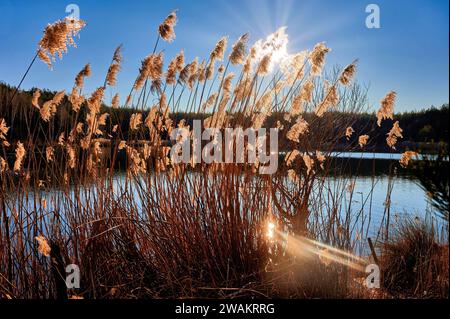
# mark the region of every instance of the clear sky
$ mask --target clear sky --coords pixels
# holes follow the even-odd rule
[[[318,42],[325,41],[333,51],[328,55],[327,65],[345,65],[358,58],[359,62],[357,78],[360,83],[370,85],[370,101],[375,109],[386,92],[393,90],[398,92],[397,111],[417,110],[433,105],[438,106],[449,101],[449,0],[443,0],[265,0],[128,0],[94,1],[90,0],[50,1],[0,0],[0,81],[16,85],[35,52],[38,41],[46,24],[66,16],[65,7],[72,2],[79,6],[81,18],[89,24],[82,30],[77,49],[71,48],[61,61],[57,61],[53,71],[49,71],[45,64],[40,61],[34,65],[22,87],[26,88],[37,87],[55,90],[71,89],[76,74],[86,63],[91,62],[93,74],[86,82],[86,89],[91,91],[102,84],[115,47],[122,43],[124,47],[124,62],[116,90],[125,98],[137,74],[141,59],[151,53],[156,37],[157,27],[170,11],[178,9],[178,24],[175,29],[177,37],[173,44],[164,43],[160,48],[165,50],[166,56],[172,58],[180,49],[185,49],[186,59],[190,60],[197,56],[206,57],[221,36],[228,35],[232,43],[243,33],[250,32],[251,43],[271,33],[281,26],[286,26],[290,38],[289,53],[311,48]],[[371,3],[377,3],[380,9],[381,29],[367,29],[365,23],[367,15],[364,8]]]

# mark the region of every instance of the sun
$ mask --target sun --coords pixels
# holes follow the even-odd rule
[[[274,238],[275,232],[275,224],[271,222],[268,222],[267,227],[267,232],[266,234],[268,239],[271,240]]]
[[[265,40],[259,40],[254,44],[253,48],[256,54],[255,61],[259,62],[264,56],[270,55],[271,59],[270,58],[269,72],[272,72],[277,65],[279,65],[289,58],[288,47],[289,40],[288,35],[286,32],[287,27],[281,27],[275,32],[267,36]]]

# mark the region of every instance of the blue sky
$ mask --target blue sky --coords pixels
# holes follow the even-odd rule
[[[124,47],[124,62],[118,85],[110,95],[117,91],[124,97],[128,92],[137,74],[141,59],[152,52],[158,25],[172,9],[178,9],[178,24],[175,29],[177,37],[173,43],[160,46],[170,58],[184,48],[187,61],[197,56],[206,57],[221,36],[228,35],[231,43],[245,32],[250,32],[252,42],[264,37],[281,26],[287,26],[290,39],[289,48],[290,53],[314,47],[315,43],[323,41],[333,50],[328,56],[327,65],[345,65],[358,58],[359,62],[357,78],[360,83],[370,86],[369,100],[375,109],[386,92],[393,90],[398,92],[397,111],[417,110],[433,105],[438,106],[449,101],[449,2],[445,0],[384,0],[335,0],[331,1],[303,0],[160,0],[94,1],[86,0],[60,1],[40,1],[0,0],[0,81],[17,84],[35,52],[37,43],[46,24],[64,17],[66,6],[71,3],[79,5],[81,17],[88,24],[77,41],[78,49],[71,48],[61,61],[57,61],[53,71],[49,71],[45,64],[39,61],[33,67],[22,87],[29,88],[36,86],[54,90],[71,89],[76,74],[86,63],[91,62],[93,74],[86,82],[86,89],[91,91],[102,84],[115,47],[122,43]],[[365,25],[366,14],[365,9],[369,3],[378,3],[381,13],[381,29],[368,29]]]

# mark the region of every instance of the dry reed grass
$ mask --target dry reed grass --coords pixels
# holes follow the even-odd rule
[[[356,61],[330,73],[323,72],[326,56],[331,51],[322,43],[291,56],[279,67],[271,61],[288,38],[283,28],[246,50],[250,35],[244,34],[235,42],[227,59],[227,37],[220,39],[206,60],[197,59],[185,64],[183,50],[164,68],[164,55],[159,49],[159,38],[169,42],[175,39],[176,12],[173,12],[159,27],[154,50],[145,58],[124,106],[132,105],[135,111],[129,123],[123,123],[114,110],[120,107],[120,101],[114,90],[122,59],[121,46],[116,50],[102,86],[87,96],[83,91],[84,79],[92,73],[89,64],[76,76],[74,88],[68,97],[62,91],[52,97],[44,96],[37,90],[29,101],[20,94],[11,98],[18,108],[4,113],[0,122],[1,158],[0,296],[14,298],[58,298],[73,294],[87,298],[207,297],[345,297],[352,296],[351,284],[355,272],[339,264],[326,262],[317,256],[307,259],[283,254],[282,244],[270,241],[266,235],[267,220],[274,220],[288,233],[314,239],[346,251],[353,251],[366,233],[365,219],[343,203],[342,198],[348,191],[351,180],[333,178],[329,155],[339,140],[352,137],[352,115],[365,109],[367,103],[365,91],[352,80],[356,70]],[[256,128],[264,126],[268,116],[277,111],[284,116],[275,124],[291,153],[274,176],[256,175],[257,164],[173,164],[168,157],[167,135],[176,127],[185,126],[187,121],[175,121],[170,115],[181,110],[201,114],[210,109],[204,126]],[[62,21],[48,27],[40,44],[40,57],[50,65],[52,56],[65,52],[84,22],[80,22],[74,30]],[[82,289],[76,292],[65,291],[57,277],[61,264],[75,263],[80,266]],[[21,141],[8,141],[8,125],[14,122],[18,112],[23,112],[27,138]],[[382,102],[379,119],[392,118],[395,93],[390,93]],[[107,91],[113,94],[112,109],[101,108]],[[389,140],[393,147],[401,129],[396,126]],[[368,141],[368,135],[358,137],[361,149]],[[225,61],[215,73],[215,62]],[[349,143],[349,150],[358,147]]]

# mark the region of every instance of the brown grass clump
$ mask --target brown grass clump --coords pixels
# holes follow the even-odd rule
[[[438,242],[436,233],[433,228],[416,219],[417,220],[404,220],[397,225],[394,231],[394,235],[389,241],[385,242],[381,245],[381,262],[382,286],[390,293],[397,296],[404,296],[422,298],[448,298],[449,284],[449,251],[448,244],[443,245]]]

